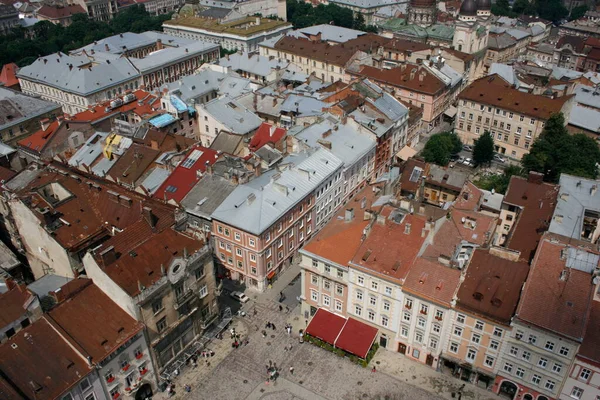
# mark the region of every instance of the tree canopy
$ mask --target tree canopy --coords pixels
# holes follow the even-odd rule
[[[148,13],[142,5],[134,5],[120,12],[108,23],[91,20],[86,14],[75,14],[72,18],[72,24],[67,27],[54,24],[48,21],[41,21],[34,25],[31,32],[21,27],[15,28],[10,34],[0,37],[0,65],[12,62],[16,62],[21,67],[29,64],[39,57],[54,53],[59,51],[68,52],[109,36],[126,32],[138,33],[150,30],[162,31],[162,23],[171,18],[170,14],[155,16]]]
[[[544,174],[544,180],[557,183],[562,173],[594,179],[598,176],[598,165],[600,161],[600,149],[594,139],[582,134],[570,135],[566,128],[563,113],[553,114],[547,122],[541,135],[533,144],[529,153],[522,158],[522,166],[527,172],[536,171]]]
[[[493,161],[494,153],[494,140],[489,131],[485,131],[483,135],[482,135],[475,141],[473,149],[473,160],[476,165],[489,165]]]
[[[320,4],[314,8],[311,4],[303,1],[295,0],[287,0],[287,15],[288,21],[292,23],[295,28],[304,28],[310,26],[322,24],[329,24],[352,29],[375,32],[378,31],[376,27],[366,25],[363,15],[358,12],[355,17],[352,10],[331,3],[327,5]]]
[[[498,193],[505,194],[507,190],[510,180],[513,175],[519,176],[523,176],[523,171],[521,167],[512,165],[505,168],[502,174],[489,174],[481,176],[480,178],[474,181],[474,183],[478,188],[490,191],[493,190]]]
[[[511,8],[508,0],[498,0],[493,5],[491,10],[493,14],[501,16],[516,17],[520,15],[535,15],[553,22],[557,22],[567,17],[569,13],[563,4],[561,0],[515,0]],[[572,10],[577,15],[586,13],[577,7]]]
[[[445,132],[432,135],[428,142],[426,144],[422,153],[422,155],[427,162],[431,162],[436,164],[444,166],[449,163],[451,155],[459,153],[462,148],[462,143],[458,137],[458,136],[450,132]]]

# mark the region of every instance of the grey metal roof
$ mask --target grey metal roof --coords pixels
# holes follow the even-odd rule
[[[509,65],[505,64],[497,63],[492,63],[489,74],[491,75],[496,74],[500,76],[505,80],[511,85],[519,83],[517,78],[513,67]]]
[[[406,1],[404,0],[331,0],[330,2],[337,4],[344,5],[361,8],[377,8],[389,5],[396,4],[400,4]]]
[[[302,117],[310,116],[314,116],[323,114],[322,109],[328,106],[328,103],[323,102],[317,99],[310,97],[302,96],[294,94],[290,94],[283,103],[281,107],[281,112],[293,112]]]
[[[275,164],[283,158],[282,153],[278,150],[274,148],[269,144],[266,144],[254,152],[255,155],[262,160],[267,163],[269,167]]]
[[[220,94],[226,94],[233,98],[237,97],[244,93],[252,92],[252,84],[248,79],[242,78],[233,73],[224,73],[216,71],[210,69],[206,69],[197,74],[182,77],[176,81],[162,86],[160,90],[166,89],[171,93],[175,94],[182,100],[188,104],[190,104],[192,100],[196,101],[201,97],[210,93],[216,91]]]
[[[159,38],[165,47],[183,46],[191,44],[195,42],[194,40],[178,37],[155,31],[149,31],[141,33],[136,33],[128,32],[121,34],[112,36],[96,41],[89,45],[77,49],[70,52],[70,54],[79,54],[84,50],[90,54],[92,50],[97,53],[104,53],[121,54],[125,52],[148,46],[155,44]]]
[[[459,188],[462,188],[467,179],[469,174],[465,172],[459,171],[455,169],[451,169],[445,168],[432,164],[430,167],[430,174],[426,179],[431,180],[442,183],[444,177],[448,174],[448,178],[443,182],[449,185]]]
[[[576,104],[572,107],[568,123],[571,125],[588,130],[593,132],[600,133],[600,110],[590,108],[581,106]]]
[[[584,74],[583,73],[569,69],[556,66],[552,66],[552,68],[551,77],[559,80],[563,78],[571,79],[575,79],[580,77]]]
[[[25,169],[20,172],[4,185],[7,189],[15,192],[23,189],[39,176],[42,171],[35,166],[37,165],[33,165]]]
[[[166,47],[149,54],[145,57],[140,59],[131,57],[130,60],[140,72],[145,73],[152,70],[162,68],[163,65],[173,63],[181,59],[190,58],[191,56],[200,54],[219,49],[219,45],[211,43],[198,41],[178,47]]]
[[[307,127],[297,126],[289,130],[288,134],[294,136],[303,143],[311,147],[321,147],[332,153],[343,162],[345,168],[353,166],[357,162],[376,147],[376,141],[369,135],[361,132],[355,129],[353,125],[349,124],[342,125],[332,116],[326,113],[324,121],[313,124]],[[322,136],[329,131],[325,138]]]
[[[146,189],[150,194],[154,194],[166,179],[170,176],[171,172],[164,168],[157,167],[152,169],[150,173],[143,179],[140,185]]]
[[[294,206],[319,187],[319,185],[338,170],[344,163],[331,153],[323,149],[319,149],[308,157],[301,154],[287,157],[283,162],[290,165],[282,171],[271,170],[245,184],[237,186],[233,191],[212,214],[212,218],[251,233],[259,235],[274,224]]]
[[[509,29],[505,32],[515,38],[517,40],[521,40],[529,36],[531,36],[531,32],[526,31],[528,30],[513,29]]]
[[[322,24],[303,28],[288,32],[287,35],[299,38],[303,37],[307,39],[309,35],[316,35],[321,34],[321,40],[342,43],[355,39],[358,37],[366,34],[366,32],[351,29],[327,24]]]
[[[483,194],[483,199],[482,206],[495,210],[500,212],[504,195],[496,192],[492,193],[491,191],[480,189]]]
[[[31,119],[55,110],[59,111],[61,106],[55,103],[26,95],[20,92],[5,88],[0,86],[0,130],[4,130],[14,126],[17,126]]]
[[[199,5],[204,6],[212,7],[225,8],[231,9],[235,7],[237,3],[233,1],[228,1],[208,0],[199,0]]]
[[[261,118],[232,98],[228,96],[225,96],[215,99],[201,106],[214,118],[226,127],[229,132],[240,135],[244,135],[258,128],[262,122]]]
[[[233,11],[229,8],[210,7],[198,13],[198,16],[216,19],[222,19],[228,16],[228,15]]]
[[[4,143],[0,142],[0,156],[6,156],[11,154],[15,152],[16,150],[16,149]]]
[[[91,166],[96,159],[101,156],[104,146],[104,142],[109,133],[102,132],[96,132],[77,150],[69,160],[68,164],[75,167],[82,166],[82,165]]]
[[[273,70],[280,69],[285,69],[289,64],[287,61],[275,58],[273,59],[253,53],[244,52],[243,54],[237,53],[224,57],[219,60],[219,65],[232,68],[232,70],[236,71],[240,70],[263,77],[267,77]]]
[[[211,144],[210,148],[214,150],[221,151],[230,154],[234,155],[243,139],[243,136],[229,133],[222,130],[213,141]]]
[[[600,181],[573,176],[562,173],[559,180],[560,190],[552,220],[549,227],[550,232],[576,239],[581,239],[584,214],[586,210],[600,212]]]
[[[499,35],[490,35],[488,41],[488,47],[495,49],[504,49],[516,44],[516,40],[510,35],[504,33]]]
[[[581,104],[596,108],[600,108],[600,89],[596,90],[592,87],[579,84],[575,87],[574,95],[575,93],[575,102]]]
[[[103,157],[100,161],[95,164],[91,169],[91,172],[95,175],[101,177],[105,177],[107,173],[112,167],[116,162],[118,159],[118,157],[114,157],[110,159]]]
[[[237,187],[231,181],[215,174],[205,174],[188,193],[180,203],[186,210],[189,213],[203,218],[210,219],[211,215],[219,206],[233,191]]]
[[[47,274],[42,277],[34,282],[28,285],[27,288],[37,295],[40,298],[47,295],[51,292],[55,291],[63,286],[72,280],[72,278],[70,278],[52,274]]]
[[[118,58],[108,62],[96,62],[91,58],[84,56],[71,56],[60,52],[47,56],[38,58],[35,62],[28,66],[21,68],[17,76],[24,79],[36,81],[63,91],[87,96],[95,92],[103,90],[140,77],[139,73],[127,58]],[[71,64],[73,68],[69,69]]]

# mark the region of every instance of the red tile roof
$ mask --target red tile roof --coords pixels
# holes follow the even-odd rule
[[[272,144],[276,143],[280,140],[285,136],[287,131],[285,129],[277,127],[265,122],[264,121],[257,130],[251,140],[249,144],[249,148],[251,151],[255,151],[259,149],[265,145],[270,143]]]
[[[11,87],[19,84],[18,78],[16,77],[16,73],[19,67],[14,63],[4,64],[0,73],[0,83],[7,87]]]
[[[362,242],[362,236],[365,229],[371,221],[364,219],[364,210],[360,208],[362,199],[366,197],[366,210],[374,202],[375,195],[371,187],[366,187],[341,209],[337,213],[304,247],[303,250],[342,266],[347,266],[355,255]],[[346,210],[352,208],[354,212],[354,218],[348,222],[344,220]]]
[[[418,258],[410,269],[403,287],[403,290],[426,299],[443,305],[449,307],[455,292],[459,284],[461,274],[460,270],[442,265],[436,262],[423,258]]]
[[[439,94],[447,88],[443,81],[421,66],[408,64],[391,69],[381,69],[369,66],[363,66],[358,74],[378,82],[406,89],[417,92],[431,95],[435,95]]]
[[[561,256],[561,252],[569,248],[566,239],[556,235],[546,233],[540,242],[531,266],[531,270],[523,291],[522,298],[517,309],[517,317],[521,320],[576,340],[582,340],[584,336],[588,317],[594,292],[594,285],[592,281],[592,274],[573,268],[566,269],[566,258]]]
[[[14,177],[17,173],[9,169],[2,166],[0,166],[0,183],[3,183],[8,181]]]
[[[101,120],[119,113],[131,113],[135,114],[141,118],[153,116],[155,115],[160,107],[159,103],[157,103],[157,97],[143,90],[137,90],[132,93],[136,96],[136,100],[120,106],[114,109],[110,108],[111,100],[100,103],[85,111],[73,115],[68,119],[76,121],[95,122]]]
[[[415,194],[421,186],[423,180],[429,173],[429,164],[419,159],[409,158],[402,166],[402,171],[400,179],[400,184],[401,190]],[[410,178],[414,176],[412,174],[415,167],[420,167],[423,171],[417,181],[411,181]]]
[[[423,234],[426,224],[425,218],[418,215],[406,213],[399,224],[388,218],[395,210],[389,206],[385,206],[377,219],[385,218],[385,222],[376,222],[371,226],[370,231],[360,247],[352,261],[353,266],[360,267],[403,282],[424,242],[426,235]]]
[[[520,177],[512,176],[508,189],[504,198],[504,203],[518,206],[522,209],[520,215],[512,228],[513,232],[506,243],[506,247],[521,252],[521,258],[528,261],[532,259],[542,234],[548,229],[557,202],[558,190],[558,185],[541,182],[541,177],[528,179]]]
[[[365,359],[369,350],[373,344],[378,333],[378,329],[352,318],[348,318],[347,322],[342,329],[335,343],[336,347],[346,351],[359,357]]]
[[[85,352],[92,357],[92,361],[96,363],[100,362],[135,335],[143,329],[143,325],[134,319],[115,303],[101,290],[88,279],[78,279],[74,281],[83,281],[88,284],[81,290],[59,304],[49,312],[49,317],[68,334],[69,338],[82,347]]]
[[[48,19],[59,19],[71,17],[74,14],[86,13],[86,11],[79,5],[72,4],[74,5],[60,6],[56,6],[44,5],[35,13],[38,15],[44,17]]]
[[[172,200],[178,203],[183,199],[196,184],[200,180],[201,176],[206,170],[207,165],[211,165],[215,163],[218,157],[217,151],[200,146],[194,146],[187,154],[185,159],[179,164],[171,174],[158,189],[153,196],[164,201]]]
[[[0,327],[5,327],[15,322],[16,320],[21,318],[27,311],[27,307],[32,298],[32,294],[27,289],[25,285],[19,285],[11,283],[9,285],[14,285],[11,289],[4,293],[0,294],[0,310],[3,310],[0,314]]]
[[[463,281],[457,293],[457,308],[480,315],[508,326],[518,303],[522,288],[529,271],[528,263],[511,261],[493,254],[488,250],[476,249],[472,255]]]
[[[39,154],[41,151],[58,129],[60,122],[58,121],[53,121],[45,129],[41,129],[37,131],[31,135],[17,142],[18,146],[20,146],[33,151]]]
[[[305,332],[310,335],[333,345],[346,322],[346,318],[332,313],[324,309],[320,308],[313,317],[306,328]]]
[[[464,186],[460,194],[457,198],[454,204],[454,208],[458,210],[473,211],[478,211],[483,192],[472,183],[469,181],[467,181]]]
[[[23,393],[37,400],[53,400],[58,398],[92,371],[86,360],[71,347],[57,332],[46,319],[42,318],[18,333],[0,346],[0,369],[5,377]]]
[[[600,302],[593,300],[590,314],[588,319],[588,323],[584,339],[580,347],[578,355],[579,356],[600,364],[600,335],[598,334],[600,331]]]
[[[160,150],[134,143],[118,159],[108,171],[107,176],[112,178],[116,182],[132,186],[134,186],[138,180],[151,165],[156,158],[160,155]]]

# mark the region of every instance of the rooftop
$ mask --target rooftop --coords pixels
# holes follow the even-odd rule
[[[426,178],[426,182],[432,183],[436,185],[440,185],[453,190],[461,191],[464,185],[468,178],[468,173],[457,170],[439,166],[431,163],[429,170],[429,174]]]
[[[529,270],[528,263],[511,261],[505,258],[495,255],[493,251],[480,249],[476,249],[472,255],[464,278],[457,293],[457,308],[474,313],[506,325],[509,325],[518,303],[522,287],[527,277]]]
[[[362,66],[359,74],[375,81],[394,86],[404,88],[422,93],[433,95],[438,94],[446,88],[444,82],[426,69],[421,66],[411,64],[407,64],[391,69],[381,69],[369,66]]]
[[[333,0],[332,2],[335,4],[339,4],[353,7],[364,8],[368,9],[371,8],[378,8],[395,4],[400,4],[404,2],[400,0]]]
[[[290,165],[279,171],[271,170],[245,184],[237,186],[234,190],[212,214],[212,218],[251,233],[259,235],[267,229],[288,212],[291,208],[311,194],[326,179],[342,166],[342,161],[324,149],[320,149],[310,154],[291,155],[285,158],[283,162]]]
[[[273,59],[253,53],[246,52],[241,54],[238,52],[219,59],[219,65],[226,67],[230,67],[233,71],[243,71],[262,77],[267,77],[274,71],[280,69],[285,69],[289,64],[287,61],[274,58]]]
[[[4,293],[0,293],[0,309],[2,309],[2,313],[0,313],[0,328],[4,328],[10,325],[22,317],[27,312],[27,308],[30,304],[34,297],[27,289],[26,285],[19,285],[9,280],[8,285],[9,290]]]
[[[403,287],[403,291],[422,297],[426,299],[449,307],[455,292],[460,282],[460,278],[461,274],[460,270],[443,265],[425,258],[418,258],[410,269]]]
[[[592,303],[587,326],[583,341],[579,349],[578,356],[583,357],[591,361],[600,362],[600,335],[597,334],[600,330],[600,301],[593,301]]]
[[[6,378],[23,393],[38,400],[53,400],[57,398],[91,372],[91,368],[83,357],[73,349],[71,345],[62,338],[47,319],[43,318],[20,331],[0,346],[0,369]]]
[[[63,6],[53,6],[45,4],[36,11],[37,16],[45,17],[47,19],[59,19],[68,18],[75,14],[86,13],[86,12],[80,5],[76,4],[69,5]]]
[[[573,248],[561,238],[553,234],[546,233],[542,239],[531,265],[531,270],[523,291],[522,297],[517,310],[517,318],[547,330],[570,338],[580,342],[583,338],[594,292],[594,285],[592,281],[592,273],[578,268],[568,268],[568,250]],[[593,270],[598,267],[598,257],[595,258],[595,264],[588,267]],[[585,253],[586,249],[576,248]]]
[[[40,298],[48,295],[52,292],[56,291],[64,285],[73,279],[53,274],[46,274],[39,279],[33,282],[26,287]]]
[[[354,257],[362,242],[362,237],[366,228],[370,225],[371,221],[365,218],[365,211],[369,210],[375,199],[375,195],[371,187],[367,186],[342,208],[335,215],[303,248],[302,252],[309,253],[342,266],[346,267]],[[352,214],[351,218],[346,218],[347,210],[353,210],[347,212]]]
[[[59,115],[61,106],[55,103],[37,98],[31,97],[20,92],[0,86],[0,130],[5,130],[23,124],[24,122],[47,113],[54,111]],[[14,133],[18,135],[17,129]]]
[[[291,24],[288,22],[264,18],[260,18],[260,23],[256,24],[256,17],[251,16],[240,19],[237,19],[233,21],[221,23],[215,19],[195,17],[189,17],[179,18],[175,20],[170,20],[163,23],[163,27],[182,27],[195,28],[219,34],[226,34],[242,36],[251,36],[281,29],[282,28],[290,28]]]
[[[255,151],[270,143],[276,143],[285,137],[287,131],[283,128],[280,128],[268,123],[263,122],[252,137],[248,146],[250,150]]]
[[[287,35],[297,37],[311,38],[311,36],[316,37],[320,37],[321,40],[329,42],[342,43],[355,39],[358,37],[366,34],[366,32],[327,24],[321,24],[307,27],[288,32]]]
[[[514,88],[498,75],[492,75],[476,80],[460,93],[459,98],[473,101],[479,104],[483,104],[500,108],[540,119],[547,120],[552,114],[561,112],[562,108],[567,101],[572,98],[572,95],[564,96],[553,99],[548,97],[522,92]]]
[[[235,189],[236,185],[230,180],[215,174],[205,174],[180,202],[181,206],[185,208],[187,212],[205,218],[210,218],[211,215],[219,206],[231,193]]]
[[[257,129],[262,123],[262,119],[237,101],[228,96],[224,96],[215,99],[201,106],[213,117],[220,123],[225,126],[227,130],[231,133],[239,135],[245,135]]]
[[[48,313],[48,317],[52,320],[66,332],[67,336],[76,346],[80,346],[86,354],[92,357],[92,362],[99,363],[110,355],[133,336],[143,329],[143,325],[134,319],[113,301],[99,288],[88,279],[79,279],[87,282],[84,287],[60,303]]]
[[[376,222],[372,225],[366,238],[362,243],[351,262],[353,266],[372,271],[391,279],[399,281],[403,283],[421,248],[426,239],[429,230],[426,226],[426,218],[389,206],[384,206],[377,218]]]
[[[401,190],[415,194],[420,187],[423,179],[428,173],[429,165],[422,160],[413,158],[409,158],[402,166],[402,171],[400,179],[400,186]]]
[[[521,212],[513,226],[513,232],[505,245],[509,248],[521,252],[521,257],[528,261],[532,259],[539,241],[543,233],[547,230],[552,218],[557,200],[558,192],[558,186],[551,184],[542,182],[543,176],[535,175],[530,174],[530,179],[515,176],[511,177],[510,183],[504,198],[504,203],[517,206],[521,208]]]
[[[556,202],[556,207],[548,230],[550,232],[575,239],[596,243],[600,235],[599,227],[600,213],[600,192],[598,191],[600,184],[600,180],[595,180],[578,177],[565,174],[561,174],[559,182],[560,191]]]
[[[6,86],[4,87],[9,87],[14,86],[19,84],[18,78],[15,76],[18,70],[18,66],[14,63],[9,63],[2,66],[0,73],[0,84]]]
[[[111,100],[102,102],[88,108],[88,110],[70,116],[68,120],[90,122],[92,123],[100,121],[110,117],[116,116],[122,113],[126,114],[131,113],[143,118],[147,118],[155,114],[160,108],[160,104],[157,97],[143,90],[137,90],[132,92],[133,96],[123,95]],[[116,107],[111,106],[111,102],[114,105],[119,104],[112,101],[119,99],[124,102]]]
[[[147,169],[160,154],[160,150],[135,143],[133,143],[108,171],[107,176],[111,177],[114,181],[129,185],[134,187],[138,180],[144,173]]]
[[[193,40],[170,35],[156,31],[148,31],[140,33],[127,32],[111,36],[95,41],[88,45],[72,51],[71,54],[75,54],[80,53],[85,50],[89,54],[93,52],[117,54],[121,54],[156,45],[159,39],[164,47],[174,47],[185,46],[193,43]]]

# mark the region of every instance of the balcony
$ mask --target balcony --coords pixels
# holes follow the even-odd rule
[[[214,313],[213,311],[213,313],[205,315],[206,316],[201,316],[201,325],[202,329],[206,329],[217,319],[218,315],[218,313]]]
[[[187,302],[193,297],[194,291],[190,289],[187,289],[182,295],[175,299],[175,301],[174,308],[177,309]]]

